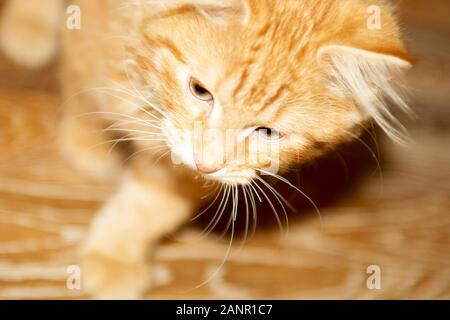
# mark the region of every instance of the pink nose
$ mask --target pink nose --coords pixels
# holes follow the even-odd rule
[[[220,170],[220,168],[206,166],[206,165],[196,163],[198,164],[196,164],[198,171],[199,171],[205,174],[212,174]]]
[[[216,172],[220,170],[221,168],[220,166],[211,164],[207,164],[199,159],[196,155],[195,158],[195,160],[196,166],[198,170],[199,171],[205,174],[211,174]]]

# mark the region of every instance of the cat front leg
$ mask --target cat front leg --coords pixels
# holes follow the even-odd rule
[[[115,179],[121,175],[123,159],[115,144],[115,140],[104,131],[108,124],[99,114],[99,109],[95,100],[91,97],[87,95],[78,94],[65,94],[69,97],[64,104],[64,110],[60,126],[59,145],[62,153],[73,166],[83,172],[87,172],[90,176],[99,180],[108,182]],[[70,90],[67,92],[72,92],[76,90]]]
[[[82,249],[82,276],[84,289],[95,298],[102,299],[133,299],[140,298],[145,291],[151,286],[152,274],[148,259],[157,243],[164,235],[174,230],[188,218],[192,207],[188,200],[166,188],[161,187],[159,183],[140,178],[135,172],[127,172],[120,188],[110,201],[102,208],[93,222],[87,239]]]

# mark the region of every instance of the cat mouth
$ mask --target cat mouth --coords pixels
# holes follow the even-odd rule
[[[252,169],[236,170],[232,170],[224,168],[214,173],[208,174],[201,173],[205,178],[220,182],[221,183],[229,185],[247,185],[251,183],[256,176],[256,171]]]

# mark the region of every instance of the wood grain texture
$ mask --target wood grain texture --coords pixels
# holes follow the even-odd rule
[[[417,89],[412,102],[420,119],[411,127],[412,143],[407,147],[399,147],[381,139],[383,179],[377,174],[359,184],[357,188],[332,205],[321,209],[322,225],[317,217],[292,221],[288,236],[281,237],[276,227],[264,229],[242,248],[235,246],[223,267],[218,269],[226,255],[228,242],[213,235],[202,240],[198,238],[199,229],[189,224],[165,243],[156,253],[155,286],[145,297],[150,298],[225,298],[240,298],[309,299],[313,298],[388,299],[450,299],[450,77],[450,49],[448,20],[419,19],[424,11],[420,1],[411,1],[402,12],[407,30],[411,30],[409,43],[419,62],[411,74],[410,85]],[[30,72],[19,69],[0,59],[0,219],[0,299],[58,299],[87,298],[82,290],[69,290],[66,285],[67,267],[77,263],[77,246],[83,238],[93,214],[115,187],[97,184],[82,173],[74,171],[61,157],[58,150],[56,128],[58,120],[59,105],[55,75],[58,69],[51,67],[45,72]],[[382,272],[382,290],[369,290],[366,285],[368,265],[379,265]],[[194,288],[215,272],[215,276],[203,287]],[[445,9],[449,9],[448,1],[435,1]]]

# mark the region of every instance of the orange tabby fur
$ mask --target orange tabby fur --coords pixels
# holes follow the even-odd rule
[[[323,0],[296,1],[256,0],[181,0],[132,2],[124,0],[76,0],[82,14],[81,29],[64,31],[62,62],[62,82],[65,110],[62,128],[62,147],[75,163],[103,179],[123,179],[122,186],[100,212],[94,223],[83,250],[84,282],[91,293],[100,298],[138,297],[149,284],[151,274],[145,263],[148,244],[153,248],[161,237],[176,228],[202,205],[203,181],[195,179],[197,168],[220,164],[220,172],[200,175],[204,178],[231,185],[249,184],[264,167],[264,162],[249,165],[245,158],[256,153],[265,161],[275,162],[283,170],[316,157],[341,143],[356,138],[368,120],[375,120],[392,138],[399,139],[402,129],[389,110],[389,101],[407,111],[407,107],[395,88],[395,74],[408,67],[410,59],[403,46],[391,6],[386,1],[352,0],[329,1]],[[250,135],[256,127],[269,127],[282,134],[278,159],[257,149],[246,138],[226,146],[220,136],[191,136],[196,123],[222,133],[231,128]],[[191,75],[199,80],[214,97],[212,107],[193,97],[188,88]],[[367,29],[368,7],[375,3],[382,8],[382,28],[373,30]],[[238,144],[245,144],[245,153],[225,163],[217,160],[220,148],[227,153]],[[185,166],[174,166],[165,155],[169,151],[184,162]],[[199,143],[200,138],[204,150],[201,160],[196,159],[194,145]],[[125,147],[112,149],[108,140],[121,139]]]

